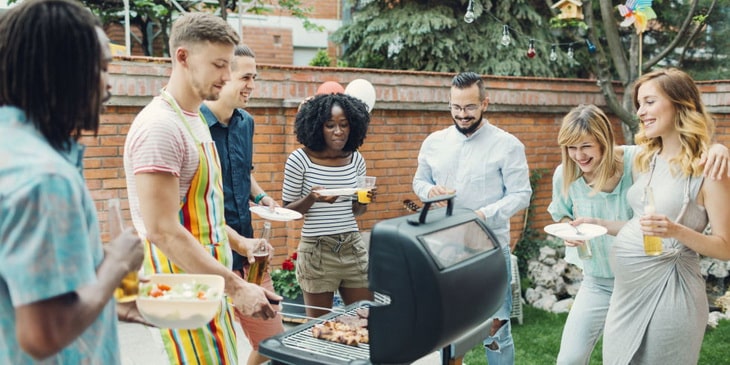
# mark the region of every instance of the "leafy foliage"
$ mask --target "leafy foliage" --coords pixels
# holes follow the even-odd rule
[[[343,57],[351,66],[360,67],[426,71],[453,72],[469,70],[486,74],[525,76],[565,76],[571,73],[566,59],[553,63],[546,61],[551,46],[547,41],[548,33],[542,30],[543,20],[536,7],[541,2],[522,0],[494,2],[488,1],[474,1],[474,12],[477,19],[472,23],[465,23],[463,19],[468,0],[446,1],[402,1],[395,3],[371,1],[356,8],[352,22],[345,25],[332,35],[332,40],[347,46]],[[494,17],[505,20],[513,33],[512,43],[507,46],[501,46],[502,24],[494,21]],[[525,56],[530,40],[522,34],[534,34],[537,53],[545,56],[530,59]]]
[[[320,49],[312,60],[310,60],[309,65],[311,66],[328,67],[332,64],[332,60],[328,53],[326,49]]]
[[[271,273],[274,288],[277,293],[287,298],[294,299],[303,293],[296,278],[296,266],[295,262],[297,258],[297,252],[293,252],[291,256],[282,263],[282,268],[275,270]]]
[[[526,219],[523,231],[514,249],[514,255],[518,257],[518,264],[520,271],[520,275],[523,279],[527,277],[528,263],[529,259],[534,259],[538,257],[540,248],[544,246],[555,246],[554,242],[548,239],[544,233],[532,227],[535,207],[533,201],[536,194],[537,184],[544,174],[548,173],[548,169],[533,169],[530,175],[530,184],[533,192],[530,200],[530,204],[526,212]]]
[[[175,0],[179,8],[171,4],[170,0],[129,0],[130,6],[130,26],[138,28],[142,36],[138,38],[133,35],[134,40],[141,44],[146,56],[169,56],[168,43],[169,28],[175,16],[179,15],[181,9],[185,11],[204,11],[217,13],[225,20],[229,11],[241,11],[245,13],[265,14],[273,12],[273,9],[282,9],[288,11],[294,17],[303,21],[304,29],[312,31],[321,31],[325,28],[312,22],[307,18],[313,8],[303,6],[302,0],[246,0],[242,2],[235,0],[218,0],[218,4],[204,3],[198,0]],[[123,24],[124,18],[124,6],[122,0],[80,0],[84,5],[100,18],[103,24],[118,23]],[[161,40],[162,46],[161,52],[155,49],[153,45],[158,36]],[[244,6],[240,9],[236,8],[240,4]],[[10,4],[18,0],[9,0]]]

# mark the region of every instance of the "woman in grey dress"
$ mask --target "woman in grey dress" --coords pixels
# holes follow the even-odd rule
[[[730,180],[703,179],[697,161],[709,145],[715,126],[700,98],[700,94],[692,79],[683,71],[668,69],[648,73],[638,80],[634,88],[634,102],[642,125],[636,139],[640,148],[634,161],[635,182],[628,192],[627,197],[635,216],[619,231],[609,256],[610,264],[615,276],[614,290],[606,320],[603,353],[604,364],[697,364],[708,315],[708,306],[704,280],[700,273],[698,254],[730,260]],[[644,251],[643,235],[662,237],[662,253],[656,256],[647,256]],[[645,186],[651,186],[654,192],[656,213],[644,214]],[[701,234],[709,222],[712,228],[712,235]]]

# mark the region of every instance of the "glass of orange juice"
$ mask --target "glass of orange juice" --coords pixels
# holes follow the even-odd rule
[[[376,177],[372,176],[357,176],[357,188],[358,202],[362,204],[367,204],[371,202],[371,198],[367,194],[375,187]]]

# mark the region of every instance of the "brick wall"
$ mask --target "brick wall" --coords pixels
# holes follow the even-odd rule
[[[305,9],[309,8],[312,12],[306,16],[310,19],[341,19],[342,7],[343,0],[303,0],[302,3],[301,8]],[[277,10],[275,15],[290,16],[290,12],[281,10]]]
[[[407,214],[401,203],[405,199],[417,200],[411,189],[411,183],[417,164],[417,155],[422,141],[430,133],[452,124],[447,107],[450,81],[453,74],[337,68],[298,67],[258,64],[259,76],[249,110],[255,117],[256,125],[255,147],[255,176],[267,192],[280,202],[284,164],[289,153],[300,146],[293,133],[293,123],[296,107],[303,98],[314,94],[320,83],[329,80],[337,81],[346,86],[348,82],[360,78],[369,80],[376,89],[377,99],[372,115],[370,131],[361,151],[367,162],[368,174],[378,177],[378,199],[358,221],[362,230],[370,230],[377,221]],[[563,115],[572,107],[581,103],[605,104],[594,80],[580,80],[498,77],[485,77],[490,103],[487,116],[490,122],[517,136],[525,144],[530,169],[547,169],[537,187],[534,203],[534,228],[539,229],[552,222],[545,210],[551,199],[551,179],[553,169],[559,164],[560,154],[555,139]],[[83,142],[88,145],[85,163],[85,175],[100,212],[105,211],[105,200],[111,197],[121,197],[127,220],[129,216],[121,156],[126,133],[135,115],[165,83],[169,74],[169,63],[162,59],[146,58],[120,59],[110,66],[114,95],[102,119],[98,137],[85,137]],[[718,119],[718,141],[730,146],[730,81],[701,83],[704,99]],[[274,222],[272,243],[277,247],[277,263],[296,248],[301,222]],[[518,239],[523,225],[524,212],[512,218],[512,240]],[[107,231],[104,213],[99,215],[103,232]],[[254,216],[254,226],[257,232],[263,222]],[[615,131],[620,126],[614,117]]]
[[[255,52],[257,63],[268,63],[285,65],[289,65],[293,64],[293,47],[292,30],[287,28],[249,27],[243,26],[242,37],[243,43],[247,44]]]

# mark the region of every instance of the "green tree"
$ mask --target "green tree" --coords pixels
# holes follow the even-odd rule
[[[328,54],[326,49],[320,49],[309,63],[310,66],[328,67],[332,64],[332,60]]]
[[[584,27],[577,27],[578,21],[561,28],[551,27],[551,20],[558,12],[551,8],[557,1],[517,0],[507,1],[473,0],[475,20],[470,24],[463,20],[470,0],[364,0],[354,2],[352,21],[333,34],[332,40],[345,46],[344,60],[356,67],[452,72],[467,70],[493,75],[598,78],[597,84],[607,101],[608,108],[623,121],[625,139],[631,142],[638,125],[631,100],[631,86],[641,73],[657,66],[676,66],[685,69],[697,79],[730,77],[726,52],[730,38],[728,28],[729,0],[655,0],[652,5],[659,18],[641,35],[637,35],[634,28],[619,27],[622,17],[611,0],[583,1]],[[505,25],[512,40],[507,47],[500,42]],[[538,55],[531,59],[525,56],[531,39]],[[627,92],[620,98],[613,87],[616,80]],[[548,56],[553,46],[560,57],[552,62]],[[573,50],[574,58],[566,57],[569,49]]]
[[[146,56],[169,56],[168,43],[168,32],[174,16],[182,12],[193,11],[206,11],[216,13],[226,20],[229,11],[234,12],[262,14],[266,14],[278,9],[283,9],[288,11],[295,17],[303,20],[305,29],[312,30],[322,30],[322,27],[310,21],[307,17],[311,12],[311,7],[304,7],[301,0],[217,0],[217,3],[209,1],[195,0],[129,0],[130,12],[130,26],[138,29],[142,35],[140,39],[133,35],[134,40],[141,45]],[[124,24],[124,0],[80,0],[84,5],[101,18],[104,24],[115,23]],[[163,45],[162,51],[155,54],[154,42],[159,36]],[[11,3],[18,0],[10,0]]]
[[[469,0],[443,1],[382,1],[374,0],[355,3],[351,23],[345,25],[332,35],[332,40],[345,46],[344,59],[352,66],[358,67],[447,72],[470,70],[487,74],[523,76],[578,76],[579,68],[570,68],[568,59],[561,59],[555,62],[546,61],[551,47],[550,34],[541,11],[548,12],[545,2],[523,0],[501,1],[473,1],[474,22],[468,23],[463,20]],[[500,41],[503,35],[503,25],[507,25],[511,40],[510,44],[505,46]],[[526,55],[531,38],[537,54],[543,56],[530,59]]]

